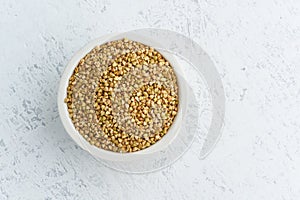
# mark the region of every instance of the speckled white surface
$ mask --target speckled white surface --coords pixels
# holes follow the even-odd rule
[[[262,0],[242,1],[238,0],[216,1],[209,0],[171,1],[146,0],[134,1],[99,1],[93,0],[77,1],[2,0],[0,8],[0,92],[0,199],[113,199],[178,199],[182,200],[199,199],[226,199],[266,199],[281,200],[300,199],[300,80],[300,0]],[[93,38],[110,32],[123,31],[145,27],[165,28],[179,32],[191,37],[201,45],[213,59],[221,75],[226,94],[226,115],[223,135],[215,150],[204,160],[200,160],[196,142],[182,158],[171,166],[158,172],[141,175],[124,174],[104,167],[76,145],[65,132],[59,119],[56,103],[56,93],[61,72],[73,53]]]

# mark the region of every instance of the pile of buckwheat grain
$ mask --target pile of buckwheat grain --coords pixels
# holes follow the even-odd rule
[[[94,48],[83,58],[80,61],[69,80],[65,102],[68,107],[69,115],[77,131],[91,144],[103,149],[118,152],[135,152],[146,148],[154,144],[162,138],[167,132],[171,126],[177,114],[179,101],[177,79],[174,70],[170,64],[158,51],[144,44],[126,39],[122,39],[109,42]]]

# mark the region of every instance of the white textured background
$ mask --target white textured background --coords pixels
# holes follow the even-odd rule
[[[187,200],[194,199],[217,200],[242,199],[249,200],[264,199],[281,200],[300,199],[300,20],[300,0],[254,0],[250,1],[232,0],[180,0],[176,1],[142,0],[103,1],[91,0],[80,1],[0,0],[0,199],[23,199],[27,200],[44,199],[110,199],[114,200],[125,199],[172,199]],[[223,135],[215,150],[204,160],[198,160],[199,153],[192,148],[177,162],[164,170],[144,175],[133,175],[117,172],[104,167],[76,145],[65,132],[59,119],[56,104],[56,92],[61,72],[73,53],[93,38],[110,32],[123,31],[146,27],[165,28],[179,32],[191,37],[203,47],[216,63],[224,85],[226,94],[226,117]]]

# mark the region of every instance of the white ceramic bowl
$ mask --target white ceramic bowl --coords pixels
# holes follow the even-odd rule
[[[108,160],[113,161],[126,161],[132,159],[143,158],[145,155],[154,153],[158,151],[164,150],[167,146],[171,144],[176,137],[178,133],[180,128],[180,124],[184,115],[187,105],[187,89],[185,81],[183,72],[180,67],[174,56],[169,53],[159,51],[170,63],[173,67],[176,74],[179,88],[179,110],[177,116],[176,116],[172,125],[168,131],[168,133],[157,142],[146,149],[135,152],[129,153],[119,153],[106,150],[97,147],[92,145],[83,138],[75,128],[69,116],[67,106],[64,100],[67,94],[68,81],[72,74],[75,68],[78,64],[80,60],[96,46],[106,43],[106,42],[124,38],[125,37],[131,40],[137,41],[150,46],[157,43],[148,38],[144,38],[143,36],[135,35],[124,35],[116,33],[104,36],[96,39],[90,42],[75,54],[69,62],[64,71],[62,75],[59,87],[58,94],[58,108],[60,117],[63,124],[67,132],[76,143],[82,148],[92,154],[96,158]]]

